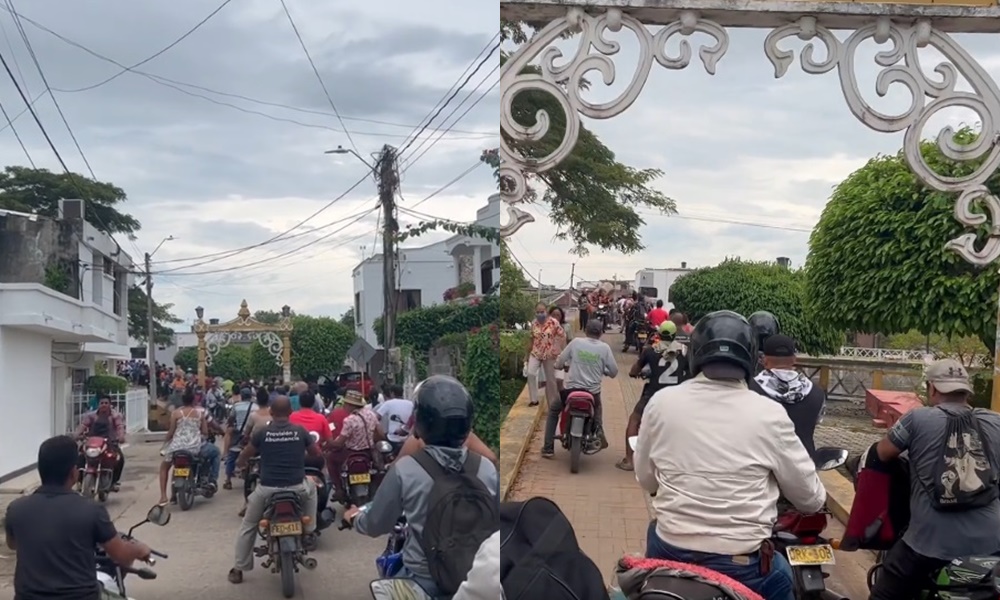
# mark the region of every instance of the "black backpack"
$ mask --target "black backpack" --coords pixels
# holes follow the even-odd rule
[[[953,412],[939,406],[947,415],[948,420],[940,456],[935,465],[933,479],[927,489],[934,508],[940,511],[961,511],[979,508],[990,505],[1000,497],[997,474],[988,440],[984,434],[975,409]]]
[[[499,529],[498,501],[496,497],[478,477],[482,457],[474,452],[468,452],[462,469],[457,472],[445,469],[424,449],[412,456],[433,480],[423,531],[418,540],[427,559],[431,576],[441,593],[449,596],[454,594],[465,580],[481,544]]]
[[[500,507],[501,561],[500,579],[506,600],[610,600],[600,569],[580,549],[571,524],[556,504],[545,498],[537,497],[523,502],[503,502]]]

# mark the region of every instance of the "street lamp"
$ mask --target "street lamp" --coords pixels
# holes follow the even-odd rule
[[[196,314],[199,320],[202,320],[204,315],[204,308],[198,305],[195,309]]]
[[[376,168],[357,152],[353,149],[349,149],[338,145],[336,149],[324,151],[325,154],[340,155],[352,155],[359,159],[362,163],[366,165],[373,174],[377,176]]]
[[[160,248],[165,242],[169,241],[173,241],[176,239],[173,235],[169,235],[162,240],[160,242],[155,248],[152,252],[147,255],[150,259]],[[147,272],[148,270],[148,264],[147,266]]]
[[[281,310],[281,313],[283,317],[288,318],[290,315],[291,310],[289,306],[288,305],[284,305]]]

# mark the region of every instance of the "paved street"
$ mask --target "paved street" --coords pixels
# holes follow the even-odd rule
[[[624,442],[627,419],[641,392],[642,381],[628,378],[627,371],[636,359],[635,353],[621,354],[621,335],[609,333],[606,340],[616,352],[620,373],[616,380],[605,380],[602,392],[605,431],[611,444],[609,449],[592,456],[583,456],[579,474],[569,474],[569,454],[557,445],[555,459],[541,460],[541,428],[536,432],[511,493],[511,500],[523,500],[535,496],[544,496],[556,502],[571,521],[583,551],[595,561],[608,581],[618,558],[624,554],[644,553],[647,527],[650,519],[649,497],[640,490],[632,473],[615,469],[614,464],[624,453]],[[869,554],[836,552],[837,564],[830,568],[829,587],[851,598],[867,598],[865,574],[872,561]],[[827,533],[837,538],[842,530],[839,523],[832,523]]]
[[[199,497],[191,511],[183,512],[172,506],[172,521],[162,529],[148,524],[136,532],[137,537],[152,547],[169,555],[169,559],[159,560],[155,569],[160,577],[152,582],[129,578],[129,595],[142,600],[208,600],[243,600],[249,597],[281,598],[279,576],[258,568],[246,574],[243,585],[233,586],[225,578],[233,562],[233,548],[242,494],[237,490],[221,490],[211,501]],[[370,598],[368,583],[374,576],[374,558],[384,548],[384,539],[370,539],[351,531],[337,531],[335,525],[320,536],[318,551],[312,554],[320,564],[316,570],[299,572],[297,598],[329,598],[333,596],[358,599]],[[157,502],[159,495],[155,479],[158,466],[159,443],[128,447],[122,492],[108,500],[108,510],[122,531],[142,520],[149,508]],[[14,591],[11,586],[12,560],[0,558],[0,600],[12,600]]]

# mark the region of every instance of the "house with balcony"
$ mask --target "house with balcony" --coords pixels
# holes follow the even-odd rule
[[[474,289],[475,294],[487,294],[499,280],[500,266],[500,247],[490,240],[457,234],[446,239],[426,246],[400,248],[396,279],[398,283],[397,313],[442,303],[446,291],[464,284]],[[356,335],[376,348],[380,348],[373,326],[374,321],[383,314],[383,258],[380,253],[360,262],[352,272]],[[476,223],[483,226],[499,228],[501,204],[499,193],[488,198],[488,203],[477,211]]]
[[[45,438],[74,430],[90,400],[85,387],[99,362],[130,357],[128,331],[128,293],[135,269],[132,259],[113,239],[84,220],[85,204],[78,200],[64,200],[57,220],[32,214],[0,210],[0,387],[0,410],[9,417],[0,421],[0,437],[4,446],[0,458],[0,482],[33,468],[39,445]],[[146,427],[147,399],[132,393],[134,406],[118,406],[125,415],[130,431]]]

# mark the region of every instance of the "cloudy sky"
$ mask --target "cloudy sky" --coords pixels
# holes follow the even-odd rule
[[[677,201],[680,218],[644,212],[647,224],[641,232],[647,250],[630,257],[594,249],[586,259],[571,256],[569,242],[552,242],[556,230],[544,220],[542,206],[528,206],[539,221],[523,228],[510,247],[526,268],[548,285],[566,285],[575,261],[577,279],[634,278],[636,270],[647,267],[698,266],[714,265],[727,256],[765,260],[787,255],[797,266],[805,263],[810,228],[815,224],[835,185],[877,153],[895,153],[902,145],[902,134],[888,135],[870,130],[854,118],[842,97],[836,72],[823,75],[805,75],[798,64],[798,52],[804,44],[793,38],[780,45],[796,51],[796,61],[782,80],[774,80],[774,71],[763,50],[764,30],[731,30],[731,47],[711,77],[696,58],[685,71],[667,71],[654,63],[650,79],[638,101],[624,114],[606,121],[586,122],[624,163],[640,168],[661,168],[665,174],[654,186]],[[858,78],[869,102],[886,113],[908,107],[910,97],[897,89],[881,100],[875,93],[874,43],[868,42],[859,54]],[[622,92],[636,65],[636,43],[625,33],[610,36],[623,44],[616,61],[622,80],[604,89],[597,73],[592,73],[589,99],[605,101]],[[1000,78],[1000,35],[958,36],[966,48],[996,78]],[[971,111],[943,111],[924,135],[935,135],[942,124],[978,122]],[[941,55],[928,50],[922,59],[929,73]],[[692,41],[712,41],[703,35]],[[676,38],[670,49],[676,54]]]
[[[124,209],[143,223],[134,245],[121,235],[119,242],[137,259],[173,234],[154,256],[155,298],[175,304],[178,316],[192,320],[195,306],[204,305],[209,316],[233,318],[243,297],[253,309],[276,309],[287,303],[300,313],[338,316],[352,304],[351,269],[375,246],[376,213],[359,216],[375,206],[375,188],[366,167],[352,156],[326,156],[324,150],[353,144],[366,157],[388,143],[399,148],[481,51],[489,49],[498,27],[498,4],[463,0],[385,0],[369,3],[284,0],[351,136],[344,133],[278,0],[238,0],[230,3],[183,41],[137,68],[142,74],[122,71],[112,60],[131,67],[170,45],[222,4],[222,0],[155,2],[20,0],[13,3],[19,13],[71,41],[64,41],[24,19],[21,24],[55,95],[97,178],[121,186],[130,197]],[[496,145],[499,93],[496,87],[499,58],[495,53],[432,126],[403,156],[402,207],[412,206],[471,168],[482,150]],[[476,169],[415,210],[455,220],[472,220],[495,186],[488,168]],[[46,90],[9,12],[0,9],[4,37],[0,49],[32,99]],[[72,171],[89,173],[49,97],[44,96],[34,103],[42,122]],[[36,166],[59,170],[58,162],[27,112],[13,122]],[[223,252],[262,243],[308,218],[361,180],[359,186],[292,233],[301,235],[235,254]],[[6,165],[25,165],[28,161],[8,128],[0,156]],[[25,108],[12,83],[2,77],[0,100],[12,118]],[[420,220],[403,214],[403,224]],[[439,137],[433,128],[450,129]],[[179,260],[210,254],[203,260]]]

